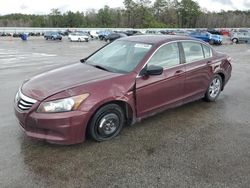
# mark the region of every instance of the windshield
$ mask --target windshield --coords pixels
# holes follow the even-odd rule
[[[151,48],[153,46],[149,44],[148,44],[126,41],[116,41],[108,45],[87,59],[86,64],[88,64],[107,71],[121,73],[127,73],[132,71],[139,63],[144,57]]]

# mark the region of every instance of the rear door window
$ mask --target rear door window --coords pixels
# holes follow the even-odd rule
[[[205,58],[203,53],[202,44],[201,44],[197,42],[182,42],[182,45],[184,50],[186,61],[186,63],[189,63],[201,60]]]

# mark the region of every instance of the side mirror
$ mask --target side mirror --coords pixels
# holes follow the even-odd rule
[[[161,75],[163,72],[163,67],[154,65],[150,65],[150,66],[144,68],[146,69],[142,70],[141,74],[142,76],[151,75]]]

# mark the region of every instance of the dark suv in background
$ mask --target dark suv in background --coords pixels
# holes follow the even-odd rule
[[[47,41],[48,39],[55,40],[62,40],[62,36],[57,32],[46,32],[44,35],[44,37]]]

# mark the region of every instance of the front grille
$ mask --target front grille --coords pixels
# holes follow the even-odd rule
[[[19,91],[16,96],[16,102],[17,106],[20,110],[25,111],[29,110],[37,101],[36,100],[26,96]]]

